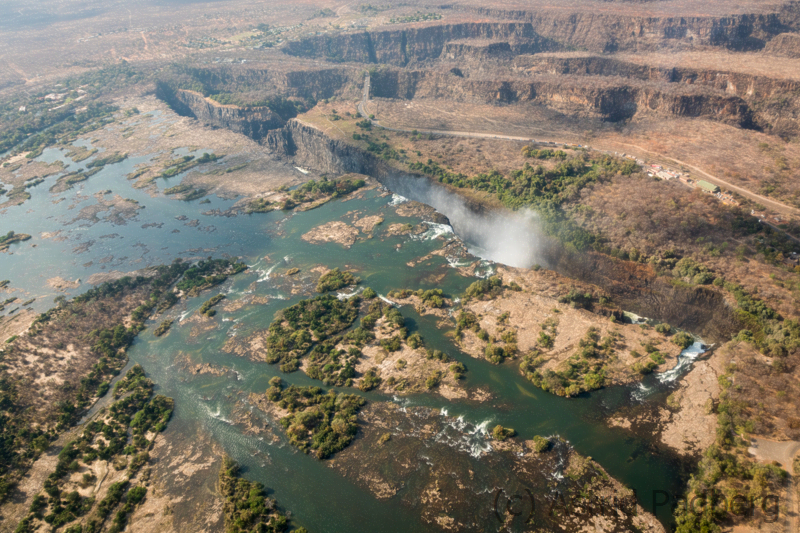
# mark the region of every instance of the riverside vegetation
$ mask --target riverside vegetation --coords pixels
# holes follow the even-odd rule
[[[282,410],[289,412],[279,420],[291,443],[307,453],[313,453],[320,459],[324,459],[348,446],[352,441],[358,429],[357,412],[366,404],[366,400],[356,395],[345,394],[330,390],[326,393],[320,387],[299,387],[294,385],[284,388],[280,378],[274,377],[270,382],[270,387],[267,391],[267,398]]]
[[[591,155],[583,151],[569,158],[564,151],[537,150],[526,147],[522,150],[526,157],[543,160],[552,159],[560,161],[554,168],[548,170],[541,165],[533,166],[526,163],[522,169],[514,171],[507,177],[497,171],[471,176],[452,172],[430,159],[426,163],[416,162],[409,165],[410,169],[430,176],[444,184],[463,189],[469,189],[494,196],[505,206],[514,210],[526,207],[534,207],[544,223],[544,227],[548,233],[558,238],[567,246],[580,251],[601,245],[598,236],[588,232],[575,223],[561,208],[563,203],[573,198],[588,184],[608,179],[618,173],[627,176],[639,171],[639,167],[632,161],[606,156]]]
[[[202,261],[194,265],[177,260],[168,266],[155,267],[154,277],[126,277],[100,285],[70,300],[60,297],[56,299],[57,306],[37,317],[26,335],[10,340],[0,351],[0,471],[0,501],[8,497],[17,482],[35,460],[66,430],[74,425],[99,396],[104,396],[110,388],[109,383],[125,365],[127,349],[153,313],[163,312],[179,300],[173,288],[184,291],[199,291],[225,280],[228,276],[241,271],[245,266],[232,259]],[[35,392],[24,385],[28,375],[42,371],[54,374],[64,381],[65,385],[60,387],[47,387]],[[74,354],[69,365],[58,365],[59,359],[45,355],[52,352],[58,353],[70,349]],[[116,387],[128,387],[129,380],[123,380]],[[132,370],[131,376],[143,377]]]
[[[11,156],[28,152],[27,160],[115,121],[128,98],[153,90],[143,84],[162,77],[246,113],[256,105],[268,108],[285,121],[324,101],[342,110],[360,96],[362,69],[370,69],[374,95],[380,97],[371,108],[382,122],[386,110],[397,105],[410,123],[448,130],[453,109],[461,130],[540,136],[540,132],[603,148],[678,157],[720,179],[796,207],[800,201],[794,177],[798,167],[796,69],[797,5],[782,3],[676,2],[666,14],[656,4],[624,3],[510,6],[508,10],[457,0],[452,9],[414,11],[416,6],[363,6],[337,11],[319,3],[288,3],[275,13],[253,13],[235,2],[204,7],[203,18],[180,6],[161,14],[156,29],[147,21],[148,11],[134,12],[132,25],[148,31],[116,31],[101,16],[68,8],[42,32],[15,32],[11,68],[2,69],[0,151]],[[577,151],[525,148],[526,167],[503,165],[502,143],[464,142],[465,153],[429,136],[433,148],[389,145],[390,139],[368,121],[340,121],[336,112],[323,123],[331,132],[341,127],[347,140],[365,137],[366,150],[385,160],[406,162],[431,155],[440,169],[425,173],[472,197],[513,209],[539,209],[545,230],[572,249],[607,253],[628,279],[654,272],[679,291],[701,297],[716,291],[735,307],[740,326],[718,352],[735,360],[723,378],[724,397],[708,411],[718,415],[721,433],[719,448],[704,459],[694,494],[708,486],[757,493],[780,482],[781,472],[756,472],[735,435],[798,440],[798,329],[793,309],[799,281],[791,275],[790,254],[797,245],[748,215],[760,206],[744,203],[743,210],[724,208],[713,197],[679,190],[676,182],[653,182],[623,159],[604,169],[600,158]],[[71,391],[44,386],[47,404],[59,407],[77,394],[79,379],[90,374],[90,365],[67,376],[60,359],[98,347],[113,369],[135,333],[125,313],[112,313],[113,300],[90,303],[72,315],[37,324],[40,335],[57,335],[53,342],[29,347],[24,334],[10,342],[0,364],[22,368],[14,358],[33,357],[33,367],[47,377],[55,371],[57,382],[73,383]],[[349,375],[374,330],[366,326],[391,324],[391,335],[378,341],[391,354],[398,347],[425,344],[414,335],[403,336],[402,316],[377,302],[359,303],[357,317],[343,329],[323,340],[325,313],[302,329],[311,336],[311,348],[286,362],[312,363],[325,381],[365,389],[381,386],[381,373],[365,369],[360,382]],[[607,383],[607,363],[620,352],[613,340],[588,329],[566,367],[553,368],[553,390],[564,394]],[[523,371],[537,379],[547,374],[535,365],[539,353],[552,348],[557,323],[542,323],[538,349],[520,355],[512,327],[498,327],[498,335],[471,329],[478,321],[468,313],[456,314],[466,335],[492,340],[483,355],[495,363],[522,356],[530,359]],[[237,530],[273,527],[270,505],[259,498],[261,489],[244,484],[234,499]],[[12,419],[24,411],[41,417],[40,410],[32,409],[25,381],[0,387],[2,414]],[[276,200],[253,201],[254,211],[282,208],[300,200],[300,209],[317,205],[326,197],[289,192]],[[681,516],[682,531],[715,530],[723,515]],[[79,189],[102,165],[60,176],[55,190]],[[7,419],[3,418],[3,442],[28,443],[40,429],[49,441],[53,421],[30,425],[31,434],[5,435]],[[39,177],[14,185],[4,198],[7,206],[31,198],[30,189],[45,178]],[[663,361],[656,346],[643,346],[636,364],[642,374]],[[473,288],[471,298],[497,298],[508,290],[489,281]],[[148,298],[147,289],[129,289],[119,295],[129,312]],[[202,273],[185,285],[184,296],[215,284],[214,273]],[[182,184],[164,191],[187,200],[204,196],[209,191]],[[581,289],[568,297],[570,305],[601,306],[598,297]],[[453,169],[486,158],[480,174],[461,180]],[[196,164],[180,157],[162,170],[168,178]],[[97,35],[74,44],[75,27],[97,24]],[[443,295],[424,298],[426,309],[440,309],[449,305]],[[176,300],[180,292],[168,291],[156,303],[155,314]],[[95,69],[95,57],[128,57],[125,61]],[[160,28],[178,27],[190,18],[199,22],[184,34]],[[110,374],[103,369],[96,394],[109,390]],[[692,340],[680,331],[668,338],[681,348]],[[79,498],[62,499],[61,507],[80,510]],[[304,166],[310,144],[291,156]],[[184,58],[187,46],[197,55],[170,66],[171,58]],[[39,15],[20,13],[21,28]],[[203,21],[231,20],[227,30]],[[423,27],[380,27],[424,21]],[[82,328],[87,316],[96,321],[94,329]],[[134,505],[141,494],[130,489],[128,499]],[[496,168],[522,168],[505,174],[490,171]],[[474,37],[494,35],[490,46]],[[365,31],[350,32],[348,26],[365,24]],[[631,32],[624,28],[639,24],[643,31]],[[10,162],[2,177],[16,172]],[[63,79],[76,68],[86,72]]]
[[[116,533],[123,531],[133,510],[147,495],[148,471],[140,472],[149,460],[149,452],[157,435],[166,427],[173,410],[173,400],[153,393],[153,383],[145,377],[143,369],[137,365],[131,369],[115,388],[113,397],[118,398],[125,391],[125,397],[116,401],[96,419],[87,423],[80,437],[67,443],[60,451],[55,469],[44,483],[44,494],[35,495],[27,516],[20,523],[14,532],[21,533],[36,531],[43,521],[56,529],[76,521],[84,522],[66,529],[71,533],[95,533],[104,529],[104,523],[113,515],[112,523],[108,531]],[[100,461],[113,465],[116,471],[125,471],[121,476],[114,474],[113,479],[122,478],[112,483],[105,497],[98,502],[93,496],[83,496],[75,489],[92,485],[96,480],[91,464]],[[152,441],[147,438],[147,434],[154,434]],[[83,471],[82,477],[75,479]]]
[[[13,231],[9,231],[6,235],[0,237],[0,251],[4,251],[8,249],[11,244],[28,240],[32,237],[26,234],[20,234]]]
[[[308,181],[294,190],[288,193],[280,200],[274,200],[266,198],[257,198],[250,201],[245,209],[245,213],[266,213],[275,210],[291,210],[297,208],[305,210],[316,208],[330,201],[348,194],[364,187],[366,182],[362,179],[354,179],[342,178],[331,181],[324,177],[319,181],[313,180]]]
[[[243,533],[247,532],[272,533],[279,533],[286,530],[288,526],[288,518],[277,509],[275,500],[266,496],[264,486],[260,483],[247,480],[241,477],[240,466],[226,454],[223,459],[218,478],[219,491],[224,500],[225,533]],[[296,533],[307,533],[304,527],[292,530]]]
[[[385,382],[374,368],[367,369],[360,376],[355,367],[363,357],[362,349],[377,346],[387,355],[406,347],[416,351],[424,348],[424,341],[418,333],[409,334],[403,315],[398,309],[377,299],[375,291],[367,287],[362,294],[340,299],[328,294],[301,301],[281,311],[266,332],[265,345],[267,349],[265,359],[268,364],[280,364],[281,372],[294,372],[303,365],[305,373],[329,386],[357,387],[364,391],[376,388]],[[328,272],[320,281],[317,289],[334,290],[344,283],[352,284],[357,280],[351,273],[335,269]],[[386,385],[398,391],[417,387],[409,378],[397,378],[393,376],[385,380]],[[425,389],[433,389],[445,378],[441,371],[434,371],[424,378]],[[441,351],[426,349],[423,357],[428,360],[435,360],[445,364],[450,363],[449,357]],[[442,291],[434,290],[420,292],[434,309],[441,303]],[[461,379],[467,370],[462,363],[454,362],[447,369],[456,381]],[[382,338],[378,339],[375,328],[380,324]],[[360,315],[360,325],[353,327]],[[405,366],[398,361],[400,371]]]

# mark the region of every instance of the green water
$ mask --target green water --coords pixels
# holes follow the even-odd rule
[[[436,226],[423,237],[380,237],[382,228],[394,222],[420,222],[396,215],[388,197],[371,190],[360,199],[332,202],[312,211],[294,214],[276,213],[230,217],[210,215],[211,210],[228,210],[234,201],[210,197],[211,203],[183,202],[133,189],[124,177],[147,158],[132,158],[106,168],[75,189],[56,195],[47,192],[55,177],[31,190],[32,200],[1,213],[5,228],[34,235],[34,240],[12,246],[12,254],[0,254],[0,279],[10,279],[12,287],[27,289],[30,295],[42,297],[33,306],[40,311],[51,306],[52,291],[44,281],[54,276],[85,281],[91,274],[113,270],[127,271],[184,258],[230,255],[242,257],[252,268],[217,288],[232,301],[252,294],[271,297],[267,304],[247,305],[233,313],[218,311],[215,329],[192,339],[190,316],[210,295],[206,293],[169,312],[176,320],[169,335],[157,339],[148,331],[141,334],[129,352],[131,362],[141,363],[162,394],[176,398],[176,411],[166,433],[171,438],[190,439],[200,431],[208,434],[245,467],[246,476],[264,483],[283,507],[291,511],[296,523],[315,531],[424,531],[437,529],[422,523],[416,514],[401,504],[403,493],[382,502],[310,456],[295,451],[282,437],[277,445],[247,434],[232,422],[236,405],[247,407],[246,394],[265,391],[269,378],[279,374],[288,383],[321,385],[299,372],[283,376],[276,367],[221,352],[221,347],[231,335],[243,336],[269,325],[276,312],[306,295],[291,295],[286,279],[273,275],[292,266],[305,272],[316,266],[353,268],[369,287],[384,295],[393,288],[439,288],[455,296],[475,279],[464,278],[438,255],[411,269],[405,264],[441,247],[453,234],[436,237]],[[419,316],[410,307],[401,309],[414,330],[420,331],[428,346],[440,349],[467,366],[466,386],[490,390],[494,398],[484,403],[445,399],[435,394],[397,398],[366,392],[367,399],[444,409],[449,420],[463,419],[462,438],[453,444],[453,454],[467,454],[485,448],[485,427],[499,423],[516,429],[524,440],[537,435],[560,435],[579,452],[595,459],[613,476],[637,491],[642,506],[651,511],[653,490],[680,492],[680,464],[672,457],[658,452],[650,441],[604,425],[604,415],[631,402],[632,389],[616,388],[569,400],[549,395],[533,387],[519,373],[514,363],[497,366],[462,355],[429,317]],[[386,219],[373,238],[358,242],[349,250],[336,243],[311,245],[299,236],[318,225],[356,210],[361,216],[379,214]],[[147,206],[123,226],[104,219],[92,224],[74,220],[81,208],[97,203],[94,194],[107,189]],[[178,355],[191,354],[194,363],[208,362],[234,370],[224,376],[190,376],[174,364]],[[490,509],[493,487],[475,487],[474,507]],[[61,151],[47,150],[40,158],[47,161],[65,160]],[[60,230],[65,240],[41,239],[41,232]],[[162,188],[180,183],[180,176],[158,184]],[[662,401],[666,386],[646,401]],[[658,517],[668,522],[669,511],[661,506]],[[74,294],[89,288],[85,283]],[[68,171],[82,166],[69,164]]]

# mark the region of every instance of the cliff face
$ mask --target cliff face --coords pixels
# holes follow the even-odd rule
[[[521,63],[530,73],[559,75],[617,76],[637,80],[702,85],[747,99],[761,99],[800,90],[800,82],[792,80],[778,79],[736,72],[716,70],[701,70],[684,67],[665,68],[638,64],[602,56],[589,56],[585,57],[536,57],[526,58]],[[800,58],[800,37],[798,37],[798,53]]]
[[[564,49],[562,45],[550,39],[544,38],[535,31],[530,23],[511,23],[468,23],[448,25],[438,25],[419,28],[346,34],[331,36],[317,36],[286,44],[282,49],[284,53],[300,57],[321,58],[336,61],[389,64],[402,66],[412,62],[440,58],[448,43],[455,40],[474,39],[510,42],[519,53],[531,53]]]
[[[360,93],[359,86],[363,82],[362,69],[339,66],[318,68],[279,69],[253,65],[232,65],[222,64],[193,69],[189,72],[166,78],[160,85],[175,87],[192,85],[201,86],[206,94],[233,93],[243,95],[252,100],[262,100],[276,96],[318,100],[338,96],[357,97]]]
[[[560,273],[600,286],[611,295],[617,305],[643,316],[654,317],[680,328],[695,332],[708,342],[718,342],[735,334],[741,327],[736,318],[733,310],[720,293],[703,287],[675,287],[657,276],[650,266],[619,260],[594,252],[579,254],[569,253],[556,243],[549,251],[551,261]]]
[[[444,99],[467,102],[510,104],[525,103],[540,104],[570,113],[592,113],[610,121],[618,121],[632,118],[638,113],[654,113],[666,116],[701,117],[717,120],[748,128],[754,127],[753,114],[746,101],[737,96],[700,87],[696,88],[683,84],[671,85],[631,81],[618,78],[561,77],[543,76],[538,79],[480,80],[428,71],[382,70],[373,75],[372,87],[374,97],[410,99],[415,98]]]
[[[458,6],[441,6],[447,8],[474,13],[479,16],[515,22],[485,22],[431,25],[426,27],[356,33],[331,36],[317,36],[286,44],[282,51],[291,55],[339,61],[401,65],[440,57],[448,42],[461,39],[484,39],[507,42],[518,53],[531,53],[575,48],[598,52],[643,51],[680,46],[710,46],[742,51],[763,49],[770,40],[782,33],[799,28],[797,9],[787,8],[774,13],[684,17],[630,16],[560,10],[519,11]]]
[[[181,115],[194,117],[202,122],[231,130],[257,140],[265,137],[270,130],[282,127],[285,123],[279,116],[266,107],[241,108],[236,106],[222,105],[204,97],[202,94],[185,90],[171,90],[168,86],[162,85],[158,89],[159,96],[170,104]]]
[[[765,52],[773,55],[792,58],[800,58],[800,35],[788,33],[779,35],[769,42],[765,48]]]
[[[669,113],[684,116],[707,116],[707,112],[695,113],[682,111],[701,108],[718,109],[720,117],[749,117],[760,129],[786,137],[794,136],[800,131],[796,123],[800,115],[800,81],[718,70],[701,70],[683,67],[667,68],[642,65],[605,57],[591,56],[568,58],[542,57],[527,58],[522,62],[530,73],[554,76],[602,76],[681,86],[705,87],[713,90],[718,95],[709,100],[701,96],[684,96],[665,100],[662,95],[657,96],[651,91],[645,91],[642,103],[654,111],[662,108],[656,102],[668,103],[663,109]],[[780,42],[797,40],[799,58],[800,54],[800,37],[793,36]],[[741,99],[721,98],[723,94]]]
[[[347,173],[357,173],[371,176],[380,181],[387,176],[395,176],[397,172],[380,159],[347,143],[329,138],[320,131],[297,120],[293,119],[287,122],[286,126],[282,129],[270,132],[264,142],[270,150],[287,157],[291,157],[296,163],[305,167],[312,168],[322,173],[342,174]]]
[[[769,40],[781,33],[798,28],[798,6],[789,6],[773,13],[731,15],[727,16],[680,16],[674,17],[652,16],[628,16],[599,13],[574,12],[559,10],[506,10],[489,7],[479,8],[452,5],[452,9],[499,19],[523,21],[530,24],[533,31],[545,38],[587,50],[601,52],[610,52],[626,50],[653,50],[659,48],[686,45],[706,45],[743,51],[762,49]]]
[[[658,279],[650,266],[616,260],[596,253],[576,255],[565,250],[560,244],[551,241],[545,253],[550,264],[557,265],[556,269],[562,273],[600,286],[625,308],[643,315],[660,319],[680,327],[696,331],[712,342],[730,335],[739,329],[731,308],[717,292],[701,288],[677,288]],[[283,129],[270,132],[265,144],[279,153],[292,158],[296,164],[331,174],[358,173],[368,175],[401,194],[409,187],[425,190],[442,187],[438,182],[395,169],[379,158],[345,142],[331,139],[322,132],[295,120],[290,120]],[[489,210],[477,202],[459,198],[455,204],[463,205],[478,218]],[[448,214],[444,208],[442,214],[445,218]],[[448,190],[449,195],[456,194]]]

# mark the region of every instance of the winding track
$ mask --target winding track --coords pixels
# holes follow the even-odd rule
[[[800,215],[800,209],[781,203],[730,183],[706,172],[690,164],[664,155],[659,153],[650,151],[636,145],[618,142],[614,144],[628,146],[647,153],[670,160],[679,165],[683,165],[703,175],[707,180],[719,186],[736,192],[756,202],[769,207],[780,213],[787,215]],[[536,139],[528,137],[454,131],[394,128],[382,125],[375,119],[370,119],[367,109],[371,85],[370,76],[366,74],[362,97],[362,101],[358,103],[357,108],[360,115],[369,120],[375,126],[390,131],[408,133],[415,131],[419,133],[458,137],[494,139],[529,142],[537,142]],[[555,141],[546,141],[555,144],[574,144]],[[606,150],[596,150],[606,153],[611,153]]]

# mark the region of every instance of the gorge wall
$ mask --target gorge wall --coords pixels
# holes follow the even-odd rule
[[[534,76],[512,79],[475,79],[433,71],[414,71],[402,69],[380,69],[372,77],[373,97],[398,99],[428,98],[487,104],[540,104],[573,114],[587,113],[601,116],[604,120],[613,121],[627,120],[641,113],[653,113],[666,116],[689,117],[701,117],[721,121],[746,128],[756,128],[750,106],[741,97],[708,88],[679,84],[654,83],[598,76]]]
[[[551,39],[543,37],[528,23],[470,23],[437,25],[419,28],[354,33],[331,36],[323,35],[288,43],[282,49],[284,53],[294,56],[316,58],[343,62],[376,63],[403,66],[411,62],[416,62],[440,58],[448,42],[464,39],[480,39],[511,42],[517,53],[532,53],[565,49],[564,45]]]
[[[448,42],[461,39],[484,39],[509,42],[515,54],[562,50],[584,50],[596,52],[645,51],[676,47],[707,46],[743,51],[763,49],[769,41],[779,35],[799,28],[797,7],[773,13],[714,16],[678,16],[658,17],[579,12],[564,10],[513,11],[490,8],[471,8],[463,6],[441,6],[490,18],[517,22],[480,22],[434,25],[393,30],[369,31],[328,36],[320,35],[288,43],[282,50],[290,55],[348,62],[406,65],[410,62],[440,58]]]
[[[598,52],[635,51],[645,51],[668,47],[704,45],[742,51],[763,49],[770,40],[781,33],[789,31],[797,31],[800,5],[793,3],[772,12],[713,16],[681,14],[678,10],[674,15],[660,16],[645,16],[608,13],[574,12],[556,9],[522,10],[509,10],[490,7],[450,6],[452,10],[498,19],[523,21],[541,36],[580,49]]]
[[[549,238],[549,245],[534,244],[542,255],[541,260],[563,274],[597,285],[609,294],[617,304],[625,309],[698,333],[710,342],[728,338],[739,329],[733,310],[719,293],[700,287],[676,287],[658,278],[650,266],[611,258],[597,253],[576,254],[567,251],[558,243]],[[283,129],[271,132],[264,142],[271,150],[292,159],[295,164],[332,174],[358,173],[371,176],[394,191],[433,206],[448,218],[461,237],[468,241],[473,237],[481,238],[479,234],[470,235],[471,227],[485,224],[469,224],[465,217],[492,222],[496,215],[502,215],[473,200],[468,200],[425,176],[420,176],[396,169],[381,159],[350,144],[330,138],[320,131],[297,120],[290,120]],[[548,240],[530,232],[525,238],[541,241]],[[452,201],[442,201],[442,195],[452,196]]]
[[[204,123],[231,130],[257,140],[264,138],[270,130],[282,127],[285,122],[281,117],[266,107],[243,108],[235,106],[219,104],[197,92],[179,89],[174,90],[164,83],[158,85],[157,92],[160,98],[166,101],[179,114],[193,117]]]
[[[354,89],[353,96],[358,94],[358,86],[362,82],[361,69],[338,66],[326,68],[271,68],[260,66],[223,64],[199,68],[194,68],[178,74],[167,80],[171,86],[187,88],[194,86],[195,90],[199,91],[201,87],[206,94],[214,94],[222,92],[257,95],[261,97],[278,96],[320,100],[338,95],[345,89],[349,87]]]

